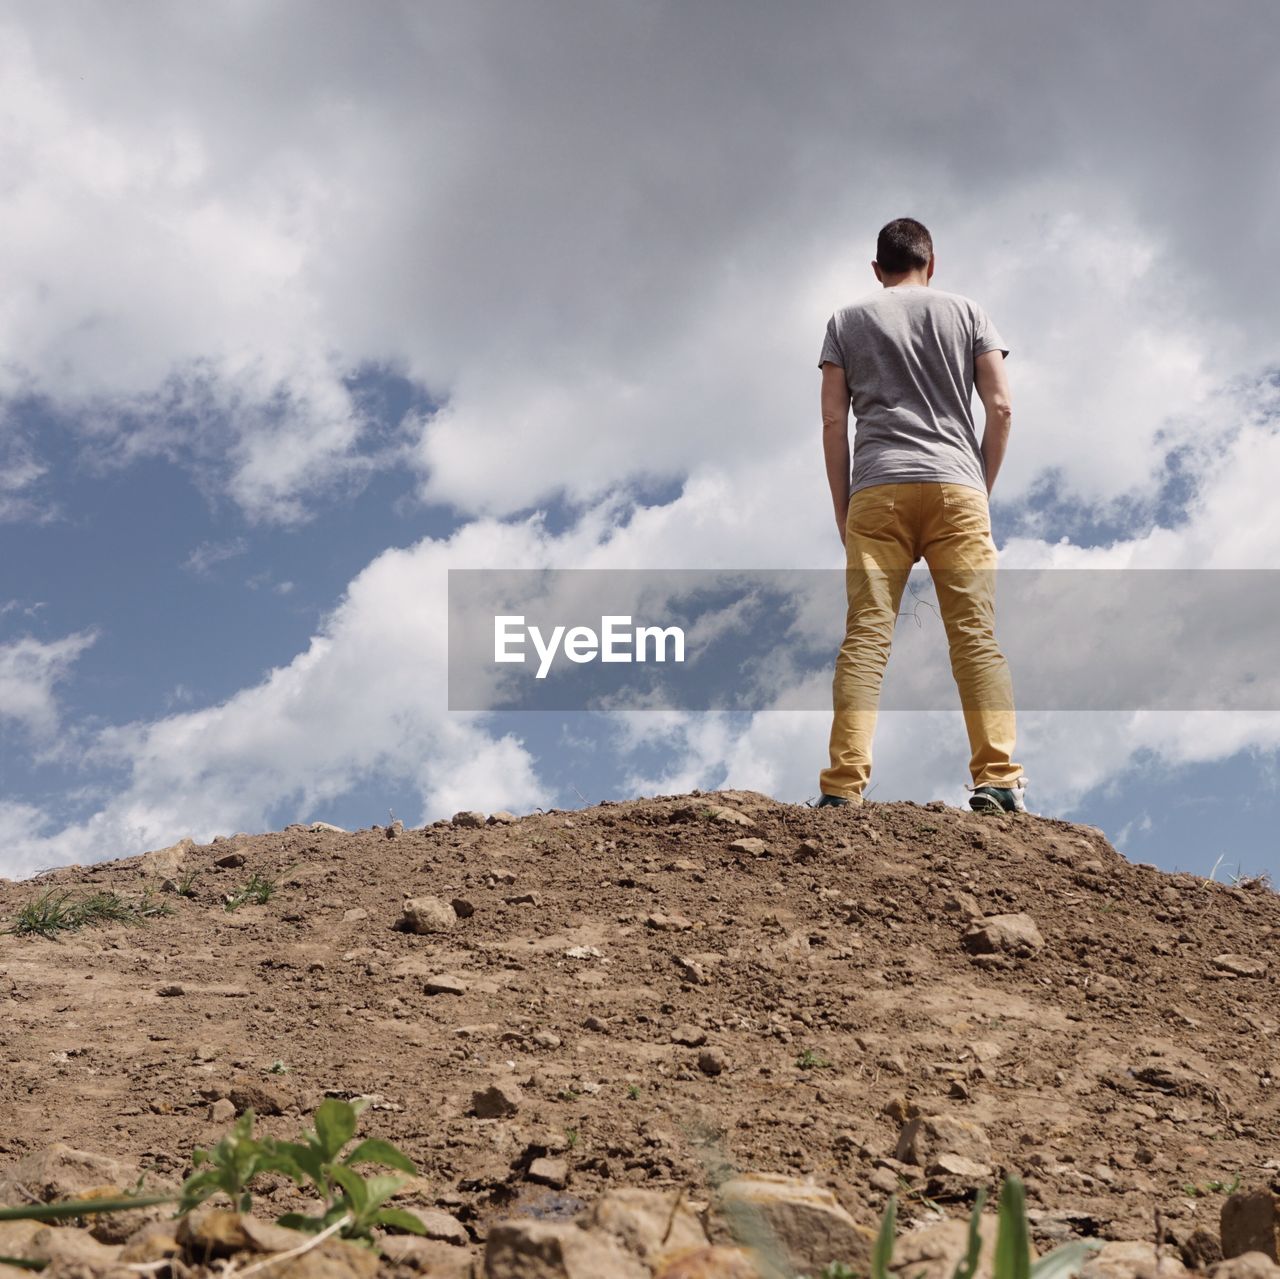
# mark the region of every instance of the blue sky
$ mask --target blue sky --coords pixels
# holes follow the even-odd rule
[[[627,794],[729,785],[812,798],[828,727],[821,715],[780,710],[752,716],[449,715],[445,703],[445,575],[448,567],[835,567],[839,561],[819,453],[816,353],[830,311],[874,287],[868,266],[879,224],[909,211],[934,229],[940,286],[980,298],[1010,344],[1016,427],[993,513],[1007,567],[1269,569],[1280,549],[1272,486],[1280,467],[1274,309],[1280,269],[1268,246],[1280,192],[1271,134],[1280,18],[1257,4],[1245,47],[1197,4],[1133,2],[1118,25],[1103,4],[1037,14],[1011,2],[803,5],[772,13],[724,2],[547,7],[538,14],[389,2],[372,16],[331,0],[206,8],[0,5],[0,224],[7,250],[0,322],[0,876],[303,819],[418,822],[465,808],[568,806]],[[1206,873],[1279,872],[1276,714],[1025,715],[1020,753],[1039,810],[1099,825],[1134,859]],[[885,715],[877,745],[875,798],[963,801],[964,752],[957,716]]]

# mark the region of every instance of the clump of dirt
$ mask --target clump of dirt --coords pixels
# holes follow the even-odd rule
[[[510,1212],[564,1217],[612,1186],[679,1187],[696,1200],[741,1170],[805,1175],[830,1188],[857,1222],[873,1226],[895,1190],[905,1219],[963,1210],[977,1188],[1014,1171],[1025,1177],[1036,1238],[1153,1239],[1182,1243],[1216,1228],[1223,1197],[1234,1186],[1280,1189],[1280,899],[1263,880],[1230,886],[1126,862],[1096,829],[1028,815],[988,816],[910,802],[814,810],[743,791],[645,799],[527,816],[463,814],[420,830],[307,828],[193,844],[0,886],[0,927],[41,893],[113,894],[139,908],[120,922],[0,938],[0,1173],[53,1142],[104,1153],[176,1181],[247,1105],[266,1131],[292,1137],[323,1097],[368,1098],[361,1131],[396,1142],[423,1170],[417,1202],[450,1214],[475,1242]],[[297,1202],[286,1182],[260,1196],[272,1214]]]

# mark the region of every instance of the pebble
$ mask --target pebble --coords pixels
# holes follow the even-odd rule
[[[466,993],[467,987],[465,983],[457,977],[447,974],[441,974],[427,978],[424,987],[425,993],[430,996],[439,995],[451,995],[460,996]]]
[[[385,835],[387,839],[396,839],[400,838],[404,830],[404,823],[400,820],[396,820],[386,828]]]
[[[469,899],[461,897],[456,897],[451,900],[451,904],[458,918],[463,919],[469,918],[473,916],[475,912],[475,904]]]
[[[342,917],[343,923],[351,923],[363,920],[369,917],[368,911],[360,907],[354,907],[345,911]]]
[[[768,855],[768,848],[765,842],[758,838],[751,837],[735,840],[728,845],[729,851],[745,853],[755,857],[762,857]]]
[[[236,1110],[234,1103],[225,1097],[216,1100],[210,1105],[208,1115],[210,1120],[215,1123],[222,1124],[228,1123],[235,1118]]]
[[[690,1024],[680,1024],[672,1031],[671,1038],[673,1043],[689,1047],[700,1047],[707,1042],[707,1034],[699,1028]]]
[[[724,1053],[718,1048],[711,1047],[703,1049],[698,1058],[698,1068],[705,1074],[709,1076],[719,1076],[726,1069],[727,1063]]]
[[[159,987],[157,994],[163,997],[176,997],[185,995],[185,989],[181,984],[175,983],[172,983]]]
[[[1251,978],[1261,978],[1266,975],[1268,968],[1266,961],[1254,957],[1236,954],[1222,954],[1213,958],[1211,962],[1214,968],[1238,977]]]
[[[472,1108],[476,1118],[508,1118],[518,1113],[523,1098],[519,1088],[514,1082],[500,1080],[492,1082],[486,1087],[475,1092],[472,1098]]]
[[[567,1185],[569,1175],[566,1160],[546,1157],[532,1160],[527,1173],[527,1180],[556,1189],[562,1189]]]
[[[495,825],[506,825],[518,823],[520,819],[517,815],[506,810],[500,810],[491,814],[488,818],[488,824]]]
[[[477,811],[461,811],[453,815],[451,821],[453,826],[459,828],[473,829],[482,828],[486,823],[485,814]]]
[[[245,865],[246,859],[244,855],[238,852],[232,852],[216,858],[214,864],[219,867],[228,869],[241,867]]]
[[[668,914],[654,913],[646,917],[645,926],[656,931],[686,931],[693,928],[692,921],[676,913]]]
[[[962,938],[964,949],[976,955],[1008,954],[1026,958],[1034,955],[1044,948],[1045,942],[1034,920],[1025,913],[996,914],[973,922]]]
[[[540,1047],[548,1049],[554,1049],[561,1046],[562,1042],[561,1038],[552,1032],[545,1030],[541,1030],[533,1034],[532,1038],[534,1043]]]
[[[457,924],[458,914],[451,905],[434,896],[425,896],[405,901],[399,927],[404,931],[420,935],[451,930]]]

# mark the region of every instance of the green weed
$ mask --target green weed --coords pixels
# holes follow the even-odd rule
[[[572,1128],[566,1130],[566,1142],[569,1149],[572,1150],[576,1148],[579,1142],[579,1134],[577,1130]]]
[[[1183,1190],[1188,1197],[1194,1198],[1219,1193],[1230,1195],[1235,1193],[1241,1185],[1241,1178],[1237,1174],[1230,1183],[1215,1179],[1200,1184],[1190,1183],[1184,1183]]]
[[[278,880],[255,872],[248,881],[233,893],[224,897],[225,911],[232,912],[248,902],[264,904],[270,900],[278,888]]]
[[[627,1097],[631,1100],[638,1100],[640,1096],[640,1090],[639,1086],[635,1084],[631,1084],[627,1090]]]
[[[796,1067],[806,1070],[830,1068],[833,1064],[816,1050],[807,1047],[796,1060]]]
[[[78,897],[70,891],[50,888],[39,894],[19,910],[7,932],[16,935],[37,935],[53,938],[60,931],[73,931],[85,926],[114,923],[137,924],[148,918],[171,913],[171,909],[164,903],[156,901],[150,888],[144,892],[139,902],[133,903],[113,891],[99,891]]]
[[[199,875],[198,869],[193,869],[186,870],[176,881],[174,890],[178,896],[190,899],[196,897],[196,881]]]

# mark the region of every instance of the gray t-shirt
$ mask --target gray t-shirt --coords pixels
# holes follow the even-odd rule
[[[925,286],[905,285],[888,288],[835,313],[829,322],[818,366],[830,361],[844,368],[856,425],[853,454],[851,492],[885,483],[938,482],[965,484],[986,491],[985,472],[973,418],[974,359],[994,349],[1009,353],[983,308],[967,298]]]

